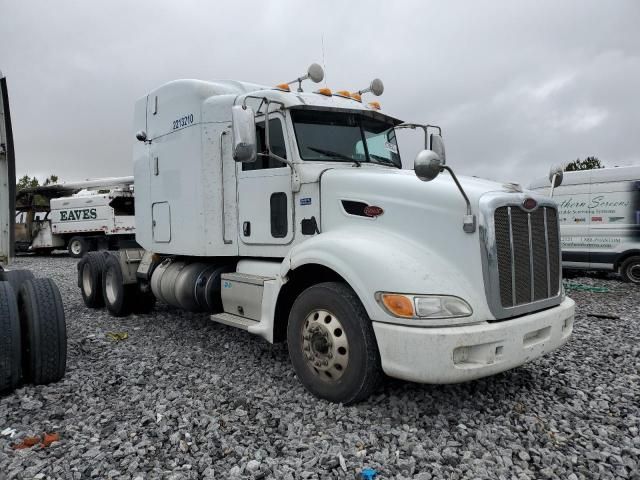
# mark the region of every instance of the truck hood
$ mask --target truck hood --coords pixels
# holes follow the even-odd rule
[[[338,168],[325,171],[321,177],[322,189],[330,188],[337,194],[350,197],[376,199],[382,202],[405,205],[407,209],[406,213],[411,214],[410,205],[419,209],[448,211],[453,216],[457,215],[461,218],[466,212],[466,203],[448,172],[444,172],[431,182],[425,182],[419,179],[412,170],[402,170],[383,167],[370,166],[359,168]],[[489,192],[519,193],[523,191],[517,184],[505,184],[475,177],[458,176],[458,178],[471,203],[473,211],[477,214],[479,200],[482,195]]]
[[[351,239],[354,243],[366,238],[362,248],[368,248],[372,259],[380,259],[387,264],[386,269],[373,274],[369,280],[375,284],[376,291],[393,291],[401,293],[438,293],[458,296],[468,301],[474,310],[474,321],[492,319],[485,293],[479,227],[472,233],[463,232],[463,218],[466,213],[466,203],[449,174],[444,172],[432,182],[422,182],[412,171],[362,166],[362,168],[342,168],[325,171],[321,177],[321,194],[322,198],[321,233],[332,233],[337,239]],[[470,177],[460,177],[460,181],[471,203],[473,212],[480,221],[478,209],[480,197],[489,192],[504,192],[505,196],[523,194],[513,186]],[[346,202],[358,202],[382,208],[383,213],[375,218],[350,212]],[[380,260],[371,260],[371,265]]]

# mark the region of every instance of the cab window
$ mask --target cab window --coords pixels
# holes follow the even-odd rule
[[[269,122],[269,140],[271,152],[283,158],[287,158],[285,142],[282,126],[282,122],[278,119],[271,119]],[[250,163],[242,163],[242,170],[246,171],[286,167],[286,164],[273,158],[263,155],[258,155],[257,161]],[[265,129],[264,122],[256,125],[257,153],[266,154]]]

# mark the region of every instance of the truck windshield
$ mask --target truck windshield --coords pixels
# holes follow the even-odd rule
[[[295,131],[300,157],[306,161],[372,162],[401,168],[401,162],[393,123],[375,119],[361,114],[312,110],[290,110]]]

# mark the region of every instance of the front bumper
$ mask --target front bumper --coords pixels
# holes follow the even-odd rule
[[[373,321],[373,325],[380,353],[383,371],[389,376],[415,382],[440,384],[457,383],[492,375],[518,366],[541,356],[563,345],[572,334],[575,311],[575,302],[567,297],[561,304],[555,307],[510,320],[464,326],[425,328],[404,326]]]

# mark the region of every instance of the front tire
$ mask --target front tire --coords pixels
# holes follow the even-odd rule
[[[73,237],[69,240],[68,247],[68,251],[70,256],[74,258],[80,258],[84,256],[89,250],[89,243],[84,238],[76,236],[77,237]]]
[[[620,269],[620,273],[624,281],[637,284],[640,284],[640,256],[633,256],[628,258],[621,264]]]
[[[330,401],[351,404],[364,400],[372,394],[382,377],[379,354],[371,321],[354,291],[345,284],[337,282],[326,282],[308,288],[296,299],[290,313],[287,331],[287,340],[291,362],[301,383],[316,396]]]

